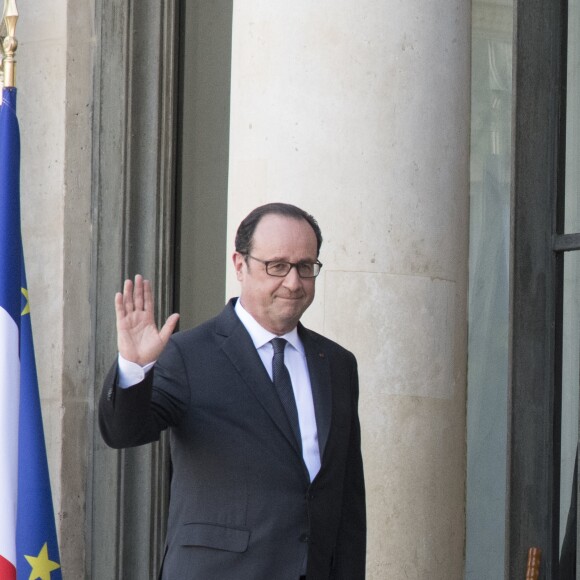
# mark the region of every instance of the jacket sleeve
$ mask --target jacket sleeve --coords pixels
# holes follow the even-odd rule
[[[357,367],[355,359],[351,377],[351,387],[353,411],[349,445],[345,474],[343,499],[339,529],[334,555],[332,580],[364,580],[365,576],[366,556],[366,506],[364,476],[361,448],[361,436],[360,423],[358,415],[358,404],[359,392]]]
[[[135,446],[158,440],[161,432],[169,426],[178,424],[189,403],[189,390],[182,358],[180,352],[171,339],[159,360],[147,374],[142,382],[127,388],[119,388],[117,379],[118,371],[117,362],[112,366],[105,380],[99,403],[99,425],[104,441],[110,446],[116,449]]]

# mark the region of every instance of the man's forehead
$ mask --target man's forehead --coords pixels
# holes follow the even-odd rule
[[[311,226],[306,220],[273,214],[263,217],[257,225],[253,237],[252,244],[254,248],[261,246],[273,246],[280,245],[286,247],[302,247],[313,246],[315,251],[317,246],[316,236]]]
[[[257,224],[254,234],[255,235],[261,231],[264,231],[270,233],[273,231],[292,231],[303,230],[304,234],[302,235],[307,235],[306,232],[310,233],[315,237],[314,231],[309,223],[304,218],[298,218],[277,214],[268,214],[263,216]]]
[[[256,227],[252,241],[252,252],[259,254],[262,258],[270,260],[274,259],[315,260],[318,256],[315,232],[306,220],[290,218],[283,216],[265,216]]]

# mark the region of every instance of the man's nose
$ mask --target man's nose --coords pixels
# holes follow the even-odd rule
[[[288,273],[285,277],[284,281],[284,285],[288,288],[294,290],[299,288],[302,286],[302,282],[297,270],[297,267],[293,265]]]

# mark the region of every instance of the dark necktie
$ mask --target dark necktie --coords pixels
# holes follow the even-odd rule
[[[281,338],[275,338],[271,340],[274,351],[272,362],[273,382],[275,386],[299,446],[301,449],[301,439],[297,408],[291,381],[288,370],[284,363],[284,351],[287,341]]]

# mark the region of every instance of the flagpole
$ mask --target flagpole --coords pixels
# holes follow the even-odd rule
[[[18,44],[15,34],[18,17],[18,12],[16,4],[16,0],[4,0],[4,4],[3,19],[6,31],[6,35],[2,40],[2,54],[3,86],[7,88],[14,88],[16,85],[16,61],[14,57]],[[4,27],[0,26],[0,30]]]

